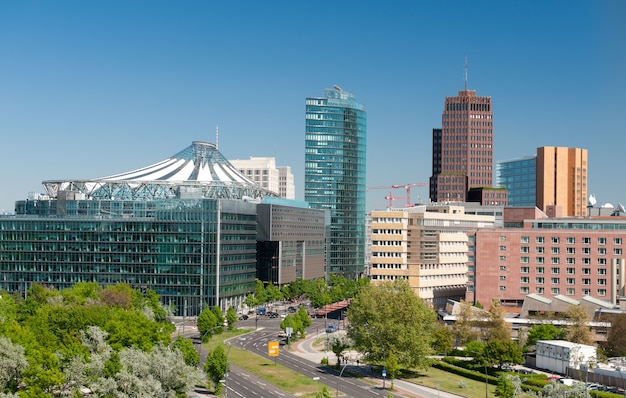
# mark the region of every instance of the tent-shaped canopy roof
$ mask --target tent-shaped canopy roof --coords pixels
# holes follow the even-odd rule
[[[69,191],[81,194],[90,199],[107,199],[144,200],[191,196],[196,197],[242,199],[246,197],[259,198],[266,196],[277,196],[277,194],[262,188],[239,172],[218,150],[214,144],[204,142],[194,141],[191,146],[164,160],[135,170],[90,180],[43,181],[43,185],[51,198],[58,198],[60,192]]]

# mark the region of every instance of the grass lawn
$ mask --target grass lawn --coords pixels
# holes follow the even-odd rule
[[[470,398],[485,398],[485,383],[469,379],[435,368],[431,368],[426,371],[422,371],[418,372],[416,377],[404,380],[417,384],[442,390],[464,396]],[[488,384],[488,397],[494,397],[496,386]],[[460,383],[464,383],[464,388],[459,387]]]

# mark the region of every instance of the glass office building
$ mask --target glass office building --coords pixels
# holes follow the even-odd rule
[[[0,288],[12,292],[24,292],[34,283],[59,289],[84,281],[108,285],[126,282],[134,288],[152,289],[160,295],[163,303],[175,305],[177,315],[197,315],[205,305],[218,306],[224,310],[231,306],[237,308],[254,289],[257,275],[257,205],[264,197],[276,195],[260,187],[239,173],[217,150],[214,144],[194,142],[190,147],[159,163],[126,173],[86,181],[44,181],[47,193],[16,202],[16,215],[0,217]]]
[[[536,173],[536,156],[518,159],[498,162],[496,169],[496,183],[497,187],[506,188],[508,192],[508,205],[512,207],[532,207],[536,206],[536,188],[537,184]]]
[[[70,288],[75,282],[92,281],[105,286],[118,283],[126,283],[138,289],[151,289],[160,295],[163,303],[175,305],[178,314],[195,315],[206,305],[223,307],[238,306],[248,293],[254,290],[256,278],[256,205],[239,201],[207,199],[186,200],[171,199],[152,201],[111,201],[91,200],[65,201],[64,217],[56,216],[60,202],[53,200],[17,201],[18,216],[0,218],[0,288],[16,292],[25,292],[33,282],[58,289]],[[92,215],[79,215],[81,208],[89,209]],[[111,215],[110,208],[120,208],[118,215]],[[35,216],[26,215],[37,211]]]
[[[327,274],[342,274],[348,277],[356,277],[364,272],[365,257],[366,173],[366,114],[365,107],[357,101],[354,95],[336,86],[331,89],[326,89],[323,97],[306,98],[305,145],[305,182],[304,191],[305,201],[309,202],[312,208],[330,210],[330,229],[327,247]]]

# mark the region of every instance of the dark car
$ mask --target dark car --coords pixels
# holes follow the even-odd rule
[[[267,314],[269,318],[276,318],[280,315],[276,312],[268,312]]]
[[[289,308],[288,306],[288,312],[293,313],[297,312],[296,311],[296,308],[294,306],[290,306]]]
[[[245,315],[241,315],[239,318],[239,320],[246,320],[250,317],[249,316],[244,314]]]

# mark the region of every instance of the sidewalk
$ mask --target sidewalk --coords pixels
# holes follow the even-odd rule
[[[336,370],[335,366],[337,359],[335,355],[332,351],[321,351],[312,345],[316,340],[328,337],[326,333],[310,334],[304,339],[291,344],[291,353],[320,365],[323,358],[328,358],[329,363],[329,367]],[[348,351],[344,356],[349,359],[349,363],[345,368],[344,372],[356,375],[365,379],[379,388],[383,388],[383,383],[387,389],[391,387],[391,380],[387,379],[383,381],[381,368],[355,363],[361,357],[357,351]],[[394,382],[394,388],[393,393],[403,397],[422,397],[455,398],[463,397],[464,396],[412,383],[402,380],[396,379]]]

